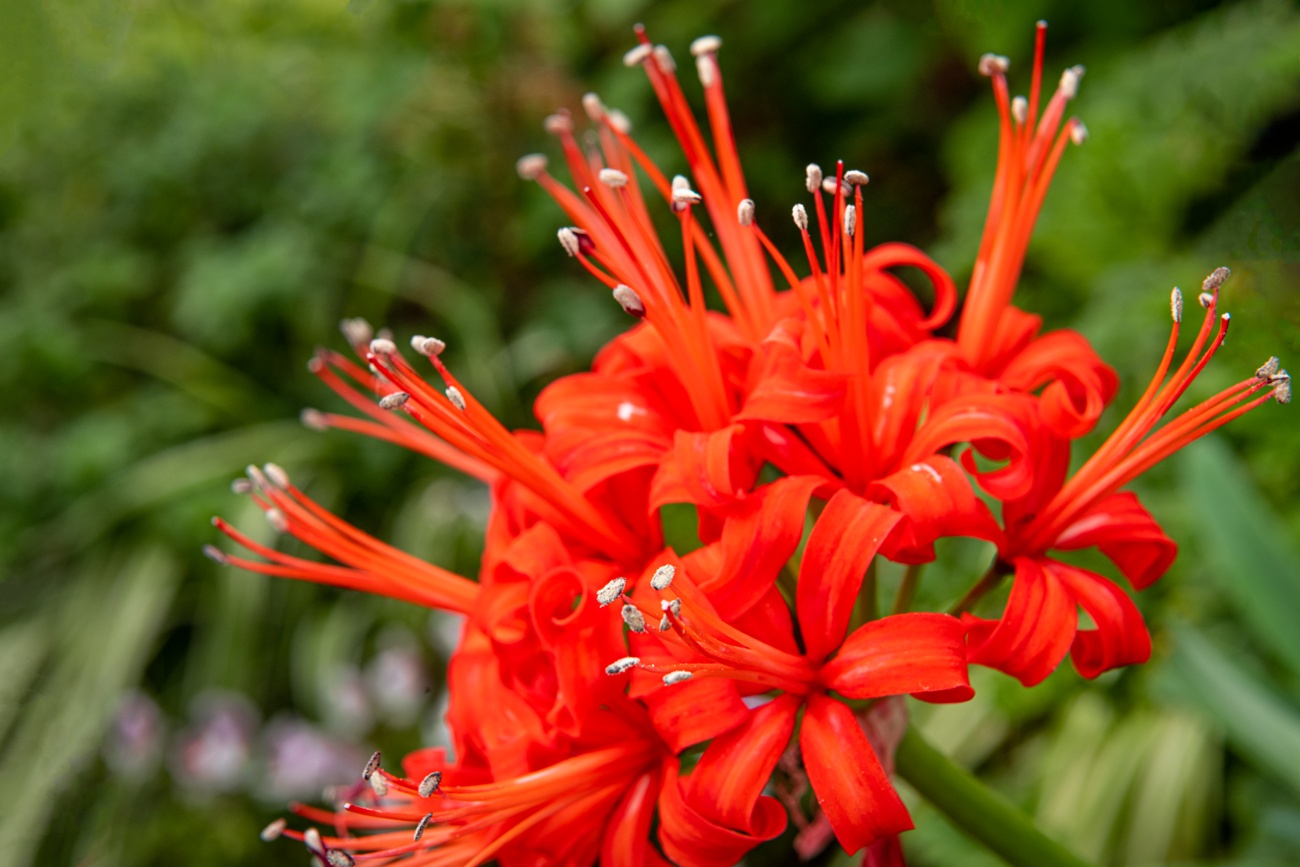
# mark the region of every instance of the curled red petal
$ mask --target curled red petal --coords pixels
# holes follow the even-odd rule
[[[805,327],[804,322],[798,319],[787,319],[780,322],[760,345],[757,360],[757,374],[737,420],[764,421],[792,424],[820,422],[835,416],[842,406],[846,390],[847,374],[810,367],[805,361],[799,339]]]
[[[841,703],[823,695],[809,697],[800,732],[800,744],[804,766],[820,807],[829,820],[841,845],[850,854],[886,836],[908,830],[914,826],[910,817],[852,711]]]
[[[649,508],[652,512],[669,503],[691,503],[709,510],[729,505],[742,495],[753,480],[756,470],[738,449],[740,435],[744,432],[742,425],[732,425],[716,431],[704,432],[675,431],[673,449],[666,454],[651,484]]]
[[[661,771],[657,768],[640,775],[626,790],[606,825],[601,850],[601,863],[624,865],[628,867],[652,867],[665,863],[650,843],[650,831],[661,782]]]
[[[1005,466],[992,470],[982,470],[975,465],[971,451],[962,452],[963,464],[987,492],[1002,500],[1023,497],[1033,484],[1033,467],[1028,459],[1033,425],[1038,423],[1029,398],[1017,395],[977,393],[959,396],[935,408],[918,429],[903,458],[905,464],[918,462],[954,444],[968,442],[981,454],[994,460],[1006,461]]]
[[[933,456],[909,465],[869,486],[869,496],[889,503],[905,517],[899,527],[889,538],[882,551],[891,561],[907,563],[924,563],[934,560],[934,540],[941,537],[962,536],[985,539],[996,543],[1002,538],[1000,528],[986,504],[976,496],[966,475],[956,461],[944,455]]]
[[[1147,662],[1151,652],[1151,639],[1140,612],[1124,590],[1104,577],[1088,571],[1057,562],[1050,562],[1047,568],[1067,586],[1079,604],[1095,622],[1096,628],[1079,630],[1071,647],[1071,659],[1079,673],[1086,678],[1092,678],[1113,668]]]
[[[812,530],[802,559],[796,595],[796,609],[807,655],[814,660],[822,660],[839,645],[845,634],[867,566],[902,516],[886,507],[866,500],[847,490],[841,490],[832,497]]]
[[[1022,557],[1016,559],[1013,587],[1002,617],[995,621],[983,620],[965,614],[963,619],[967,626],[968,646],[967,654],[969,662],[997,669],[1015,677],[1028,687],[1039,683],[1054,671],[1073,643],[1078,626],[1077,608],[1073,596],[1056,576],[1048,572],[1038,558]]]
[[[1008,387],[1028,392],[1046,385],[1039,397],[1040,411],[1045,422],[1054,433],[1068,439],[1076,439],[1092,429],[1118,389],[1118,378],[1113,369],[1104,363],[1083,335],[1069,329],[1049,333],[1032,341],[1011,359],[998,378]]]
[[[882,270],[890,268],[908,266],[922,270],[934,289],[934,301],[930,315],[917,323],[917,327],[923,330],[932,330],[946,323],[956,309],[957,293],[954,281],[940,265],[917,248],[904,244],[893,242],[879,245],[866,253],[863,260],[864,270]]]
[[[676,760],[667,763],[659,803],[659,838],[664,854],[679,867],[731,867],[758,843],[775,837],[784,831],[787,823],[786,811],[779,801],[771,797],[760,797],[753,811],[750,833],[736,831],[709,820],[694,809],[684,796],[683,781],[679,780]]]
[[[654,690],[642,699],[646,706],[655,729],[674,753],[715,737],[744,723],[750,714],[742,700],[736,682],[732,680],[716,678],[700,678]]]
[[[922,693],[945,693],[946,701],[968,700],[974,693],[968,679],[964,628],[958,619],[946,614],[919,612],[891,616],[867,623],[848,637],[834,659],[823,666],[819,677],[823,684],[848,698],[863,699]]]
[[[1096,546],[1111,559],[1136,589],[1141,590],[1150,585],[1165,573],[1177,556],[1177,544],[1165,534],[1154,518],[1141,504],[1134,492],[1122,491],[1105,498],[1092,506],[1062,532],[1052,547],[1067,550]]]

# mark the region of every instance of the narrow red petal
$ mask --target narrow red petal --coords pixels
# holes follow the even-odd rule
[[[1079,629],[1071,649],[1072,662],[1083,677],[1092,678],[1113,668],[1147,662],[1151,652],[1150,636],[1140,612],[1124,590],[1100,575],[1058,562],[1050,562],[1047,568],[1063,582],[1096,624],[1096,629]]]
[[[999,542],[1002,533],[988,506],[976,496],[968,478],[957,462],[944,455],[933,455],[924,460],[909,465],[872,485],[867,493],[871,496],[888,502],[905,517],[902,524],[890,537],[882,552],[892,561],[907,563],[925,563],[935,559],[933,541],[941,537],[964,536]]]
[[[836,657],[822,668],[820,678],[826,686],[851,699],[863,699],[919,693],[946,692],[950,701],[967,699],[974,695],[968,680],[964,628],[957,618],[941,613],[907,613],[888,617],[865,624],[847,638]]]
[[[697,812],[684,798],[676,761],[668,762],[659,801],[659,838],[664,854],[679,867],[731,867],[760,842],[776,837],[785,830],[787,819],[785,808],[774,797],[761,797],[755,808],[750,833],[735,831],[711,821]]]
[[[1123,491],[1109,496],[1092,506],[1058,537],[1053,547],[1068,550],[1096,546],[1111,559],[1137,590],[1144,589],[1164,574],[1177,556],[1177,544],[1165,534],[1160,526],[1132,492]]]
[[[1002,618],[994,622],[964,615],[968,633],[968,658],[970,662],[997,669],[1015,677],[1027,686],[1034,686],[1052,673],[1068,651],[1074,640],[1078,624],[1077,608],[1073,596],[1060,580],[1045,570],[1042,561],[1035,558],[1017,557],[1013,587]]]

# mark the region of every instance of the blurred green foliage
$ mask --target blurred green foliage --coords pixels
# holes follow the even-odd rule
[[[304,430],[292,421],[302,406],[334,404],[303,366],[316,344],[342,345],[333,325],[344,315],[447,338],[451,365],[510,426],[529,426],[531,397],[552,377],[580,368],[621,323],[553,241],[561,213],[511,171],[518,154],[548,148],[539,120],[593,87],[632,117],[640,142],[670,170],[680,166],[643,79],[618,63],[636,19],[679,53],[694,35],[719,32],[735,125],[759,212],[782,213],[801,185],[803,163],[841,158],[871,172],[868,238],[918,242],[964,279],[978,238],[994,162],[995,114],[973,60],[988,49],[1013,57],[1013,84],[1024,86],[1035,18],[1049,17],[1048,69],[1088,64],[1079,110],[1093,136],[1067,155],[1028,260],[1020,302],[1055,325],[1081,328],[1122,374],[1128,399],[1144,384],[1165,339],[1165,293],[1227,263],[1234,335],[1198,389],[1210,394],[1272,354],[1300,356],[1300,13],[1287,2],[1049,4],[1027,0],[787,4],[711,0],[234,2],[95,4],[5,2],[0,5],[0,386],[0,771],[12,805],[0,813],[0,862],[22,865],[282,864],[289,844],[261,845],[255,832],[283,809],[270,731],[297,720],[332,742],[399,752],[441,738],[437,695],[450,624],[401,605],[218,569],[198,555],[215,512],[250,528],[260,522],[225,486],[246,462],[279,461],[322,502],[406,549],[473,575],[486,498],[463,478],[381,444]],[[1151,475],[1141,492],[1185,547],[1178,567],[1141,600],[1157,641],[1153,664],[1086,683],[1064,670],[1033,692],[984,671],[974,703],[918,713],[928,736],[1025,807],[1062,840],[1101,864],[1289,864],[1300,849],[1300,566],[1300,427],[1269,407]],[[247,727],[248,760],[233,781],[203,786],[176,774],[188,740],[216,703]],[[907,838],[914,864],[997,863],[913,798],[919,829]],[[123,755],[121,707],[146,707],[140,756]],[[929,593],[980,572],[976,549],[956,545],[953,575],[930,577]],[[392,691],[414,664],[411,696]]]

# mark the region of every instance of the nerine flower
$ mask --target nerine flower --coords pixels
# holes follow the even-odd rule
[[[549,118],[575,188],[556,180],[539,154],[521,158],[518,173],[541,184],[570,217],[558,240],[637,323],[598,354],[591,371],[553,382],[536,401],[542,431],[507,431],[442,363],[443,341],[417,335],[410,347],[433,368],[435,387],[387,336],[354,319],[343,330],[361,364],[322,350],[311,369],[364,418],[307,410],[306,424],[373,435],[441,461],[491,486],[492,503],[482,568],[473,581],[401,552],[328,513],[272,465],[235,484],[261,506],[274,529],[294,536],[336,561],[324,564],[261,545],[218,518],[217,527],[260,560],[209,549],[213,558],[254,571],[371,592],[466,615],[468,625],[447,672],[454,759],[438,748],[408,756],[399,775],[384,770],[377,755],[334,810],[297,805],[298,814],[333,831],[267,829],[297,838],[333,866],[359,859],[434,865],[573,863],[727,865],[785,829],[788,813],[807,824],[799,797],[763,795],[779,763],[811,785],[818,817],[850,852],[874,844],[897,856],[892,837],[912,824],[888,777],[889,748],[871,744],[860,703],[905,695],[939,703],[969,699],[968,661],[993,666],[1034,684],[1070,653],[1084,676],[1146,659],[1150,640],[1132,599],[1108,579],[1048,556],[1052,551],[1099,547],[1138,589],[1157,579],[1173,558],[1174,545],[1124,485],[1175,449],[1269,399],[1289,400],[1289,377],[1271,360],[1256,375],[1155,429],[1220,344],[1228,322],[1217,318],[1219,271],[1205,285],[1206,320],[1186,361],[1170,376],[1182,302],[1175,294],[1173,336],[1152,386],[1098,452],[1067,480],[1071,441],[1091,429],[1116,391],[1116,377],[1078,333],[1039,333],[1042,320],[1011,305],[1033,224],[1068,143],[1083,143],[1083,124],[1064,115],[1083,70],[1068,69],[1040,112],[1044,26],[1039,25],[1030,96],[1009,98],[1004,57],[983,57],[1002,119],[998,166],[985,234],[952,340],[937,332],[958,310],[955,282],[921,251],[893,242],[867,249],[863,227],[865,172],[806,167],[807,202],[790,211],[807,263],[802,275],[776,248],[747,192],[722,88],[716,36],[692,43],[713,149],[686,101],[671,55],[639,29],[626,63],[643,68],[681,145],[687,173],[669,179],[633,140],[625,118],[592,94],[582,101],[599,143],[584,149],[566,112]],[[1010,571],[1015,578],[1006,610],[997,620],[906,610],[878,619],[871,565],[876,556],[915,566],[935,559],[935,540],[968,535],[996,543],[1000,559],[955,610],[964,611]],[[674,502],[695,507],[701,544],[692,551],[665,548],[659,510]],[[919,268],[934,290],[928,312],[892,269]],[[651,216],[656,207],[675,215],[678,236],[661,239]],[[722,312],[706,307],[706,280],[723,302]],[[1078,630],[1078,608],[1092,616],[1096,628]],[[689,772],[680,761],[685,752],[700,753]]]

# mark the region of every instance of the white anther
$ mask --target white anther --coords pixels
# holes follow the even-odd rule
[[[671,627],[671,621],[665,614],[661,619],[659,625],[659,629],[661,632],[668,631]]]
[[[351,345],[356,346],[368,344],[374,336],[373,328],[365,319],[357,317],[344,319],[340,323],[340,330]]]
[[[623,62],[625,66],[632,67],[642,63],[652,54],[654,49],[651,45],[642,43],[636,46],[625,53],[623,57]]]
[[[446,397],[457,410],[465,411],[467,407],[465,399],[462,393],[454,386],[449,386],[445,391]]]
[[[384,396],[377,402],[381,409],[388,410],[395,410],[401,407],[410,399],[410,395],[405,392],[397,391]]]
[[[375,772],[380,767],[382,759],[382,755],[381,751],[375,751],[368,760],[363,770],[362,776],[363,780],[369,780]]]
[[[619,599],[622,595],[626,587],[626,579],[622,577],[618,577],[609,582],[597,592],[596,599],[600,607],[604,607]]]
[[[844,173],[843,179],[847,184],[857,187],[866,186],[869,182],[869,177],[866,173],[859,170],[849,170]]]
[[[203,546],[202,551],[206,557],[220,565],[229,565],[229,558],[225,553],[213,545],[209,544]]]
[[[722,41],[720,37],[715,35],[707,35],[696,38],[690,45],[690,52],[693,56],[698,57],[708,54],[716,53],[722,46]]]
[[[856,208],[853,204],[845,207],[844,218],[844,235],[851,237],[855,234],[857,218]]]
[[[716,57],[711,54],[701,56],[697,57],[695,61],[698,79],[704,88],[712,87],[716,82],[718,77],[717,72],[717,62]]]
[[[434,771],[424,777],[421,781],[417,790],[420,797],[425,798],[431,797],[440,788],[442,777],[442,771]]]
[[[639,295],[630,287],[620,283],[612,291],[613,296],[625,313],[640,318],[645,316],[646,312],[644,304]]]
[[[702,200],[702,196],[697,192],[690,188],[689,183],[685,178],[679,175],[674,178],[672,192],[672,200],[675,206],[682,206],[692,204],[699,204]]]
[[[662,679],[665,685],[672,685],[686,681],[691,679],[693,675],[690,671],[675,671],[664,675]]]
[[[287,519],[281,510],[277,508],[269,508],[264,513],[266,518],[272,529],[279,533],[284,533],[288,532],[289,526]]]
[[[755,216],[755,202],[751,199],[744,199],[737,205],[737,213],[738,221],[741,226],[752,226]]]
[[[442,340],[435,337],[430,337],[417,335],[411,338],[410,342],[412,349],[418,353],[427,357],[433,357],[440,356],[446,347],[446,343]]]
[[[432,813],[426,813],[417,824],[413,836],[413,842],[419,842],[424,832],[432,820]]]
[[[352,856],[342,850],[336,849],[331,849],[326,852],[326,860],[330,867],[354,867],[355,861]]]
[[[259,834],[260,838],[265,842],[270,842],[279,838],[288,825],[284,818],[278,818],[266,826]]]
[[[624,673],[637,666],[640,662],[640,658],[630,656],[619,659],[605,667],[606,674],[612,676]]]
[[[321,431],[328,430],[330,426],[328,423],[326,414],[318,410],[311,408],[305,408],[300,413],[300,422],[306,427],[312,430]]]
[[[1258,368],[1255,375],[1257,379],[1265,381],[1269,380],[1275,376],[1280,370],[1280,359],[1274,355],[1268,359],[1265,363]]]
[[[276,463],[268,463],[263,466],[264,473],[272,484],[281,489],[288,489],[290,486],[290,480],[286,471]]]
[[[243,477],[232,479],[230,486],[232,493],[239,495],[245,495],[251,493],[253,486],[251,481],[247,478]]]
[[[676,598],[671,600],[660,600],[661,610],[665,612],[669,612],[675,617],[680,617],[682,603],[680,598]]]
[[[260,489],[267,488],[268,482],[264,473],[259,467],[250,464],[245,469],[245,473],[251,484]]]
[[[671,585],[675,576],[675,567],[669,563],[657,568],[653,574],[650,581],[651,588],[657,591],[662,591],[668,589]]]
[[[601,99],[596,93],[586,93],[582,99],[582,103],[584,110],[590,119],[595,122],[600,122],[605,115],[605,108]]]
[[[1170,299],[1171,314],[1172,318],[1175,323],[1181,323],[1183,314],[1184,300],[1181,291],[1178,287],[1174,287],[1171,292]]]
[[[309,827],[303,834],[303,841],[306,846],[316,852],[320,852],[324,851],[324,845],[319,830],[313,827]]]
[[[615,129],[624,134],[630,133],[632,129],[632,125],[630,120],[624,112],[618,109],[610,109],[607,113],[607,119],[610,125]]]
[[[809,193],[816,193],[823,180],[823,172],[819,165],[811,163],[806,166],[806,187]]]
[[[1014,119],[1018,124],[1023,125],[1027,122],[1028,112],[1028,100],[1023,96],[1015,96],[1011,102],[1011,113]]]
[[[1071,122],[1070,137],[1073,144],[1080,146],[1086,142],[1089,134],[1086,126],[1082,121],[1077,118],[1073,118]]]
[[[1229,268],[1221,266],[1208,275],[1203,282],[1202,291],[1208,293],[1216,291],[1232,274]]]
[[[1201,292],[1198,297],[1198,303],[1204,308],[1208,309],[1214,305],[1214,295],[1210,292]]]
[[[391,355],[396,353],[397,349],[395,344],[392,340],[385,338],[375,338],[369,342],[369,351],[375,355]]]
[[[827,194],[834,195],[837,188],[837,183],[835,178],[827,177],[822,183],[822,190]],[[852,194],[852,189],[846,184],[840,186],[841,191],[847,196]]]
[[[1063,71],[1059,85],[1059,92],[1068,100],[1075,98],[1077,94],[1080,81],[1085,71],[1085,67],[1077,65]]]
[[[1289,374],[1284,370],[1280,370],[1275,378],[1275,383],[1273,391],[1273,395],[1276,401],[1280,404],[1285,405],[1291,403],[1292,392],[1291,380]]]
[[[631,604],[625,604],[621,611],[621,615],[624,622],[633,633],[645,633],[646,627],[644,617],[636,606]]]
[[[987,77],[992,77],[995,75],[1005,75],[1009,67],[1010,62],[1007,57],[991,53],[987,53],[981,56],[978,65],[978,70],[981,75]]]
[[[382,798],[387,796],[389,787],[386,778],[381,774],[375,773],[368,780],[371,788],[377,797]]]
[[[558,113],[547,116],[544,120],[544,128],[547,133],[554,135],[571,132],[573,129],[573,123],[571,117],[566,113]]]
[[[619,170],[610,168],[605,168],[600,170],[598,177],[600,182],[612,188],[618,188],[626,186],[629,180],[627,174]]]
[[[675,72],[677,68],[675,61],[671,53],[667,47],[663,45],[656,45],[653,50],[654,57],[661,71],[667,74],[671,74]]]
[[[574,257],[578,255],[580,248],[580,244],[578,236],[572,227],[566,227],[557,230],[557,237],[561,245],[569,256]]]
[[[806,210],[802,204],[795,204],[792,209],[792,216],[795,224],[801,231],[806,232],[808,229],[808,216]]]
[[[518,159],[516,163],[517,174],[524,180],[534,180],[545,172],[548,165],[548,158],[541,154],[528,154]]]

